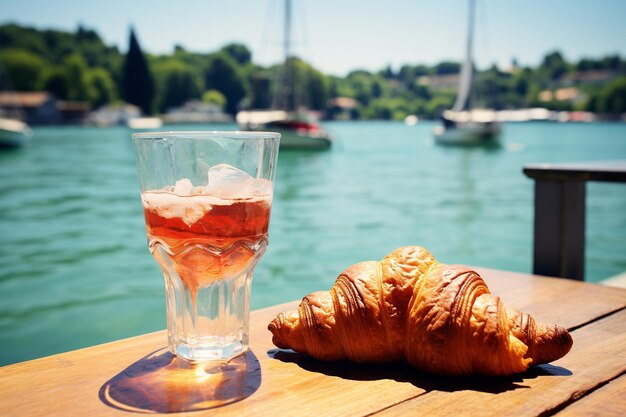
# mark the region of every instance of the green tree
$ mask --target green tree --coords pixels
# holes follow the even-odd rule
[[[117,71],[121,62],[121,56],[116,47],[107,47],[97,33],[93,30],[80,26],[74,35],[73,42],[77,51],[83,56],[88,66],[92,68],[101,67],[111,72]]]
[[[325,108],[329,97],[326,80],[323,74],[304,61],[296,57],[292,57],[291,64],[293,69],[295,101],[296,107],[303,107],[311,109],[322,110]]]
[[[510,74],[501,72],[495,64],[490,69],[477,75],[477,79],[481,81],[476,85],[475,92],[475,105],[482,107],[494,108],[499,110],[506,107],[506,102],[505,98],[511,91]]]
[[[460,73],[461,68],[461,64],[456,62],[445,61],[438,64],[434,66],[434,73],[438,75],[443,75],[456,74]]]
[[[433,95],[429,88],[426,86],[420,84],[419,81],[415,80],[412,84],[409,85],[409,90],[413,95],[415,98],[419,98],[427,100],[431,99]]]
[[[174,58],[192,68],[200,74],[206,69],[207,65],[207,55],[203,54],[186,51],[183,47],[177,46],[175,49],[173,56],[166,56],[161,58],[165,59],[170,58]]]
[[[45,57],[48,50],[48,48],[41,33],[35,29],[27,28],[14,24],[8,24],[0,26],[0,49],[21,49],[32,53],[41,57]]]
[[[251,76],[251,95],[249,107],[255,109],[266,109],[271,107],[272,101],[271,82],[272,78],[267,70],[260,68]]]
[[[361,70],[349,72],[346,82],[352,91],[345,95],[354,98],[367,107],[371,99],[371,95],[373,79],[373,75],[367,71]]]
[[[55,67],[49,70],[45,79],[43,86],[44,90],[51,93],[60,99],[68,99],[68,95],[69,87],[64,71],[60,68]]]
[[[614,71],[618,71],[622,65],[622,62],[619,55],[611,55],[604,57],[601,61],[602,65],[601,66],[602,69],[612,70]]]
[[[563,57],[557,50],[546,55],[543,60],[539,68],[539,70],[547,76],[549,80],[556,80],[563,76],[567,72],[568,68],[568,64]]]
[[[388,65],[385,69],[380,72],[380,75],[383,77],[388,80],[395,78],[395,75],[391,66],[392,65]]]
[[[532,75],[530,69],[525,68],[513,74],[511,82],[512,84],[511,86],[514,92],[521,97],[526,97],[530,89],[532,81],[531,77]]]
[[[601,64],[596,61],[592,59],[586,58],[582,58],[576,65],[576,70],[579,71],[586,71],[600,69]]]
[[[93,106],[97,107],[117,100],[117,87],[110,74],[105,68],[90,68],[86,74],[86,79],[91,95],[90,100]]]
[[[92,90],[87,78],[87,66],[82,56],[76,53],[67,56],[62,63],[62,70],[66,80],[67,91],[66,98],[70,100],[89,100],[96,95]]]
[[[208,104],[214,104],[222,108],[226,105],[226,99],[223,94],[216,90],[206,90],[202,96],[202,101]]]
[[[199,98],[204,90],[204,84],[201,76],[194,68],[175,58],[167,58],[154,63],[155,77],[157,81],[158,99],[158,108],[162,111],[181,105],[190,99]]]
[[[370,106],[368,106],[367,114],[370,118],[386,120],[401,120],[408,115],[409,111],[406,100],[399,98],[381,98],[372,101]]]
[[[39,90],[43,85],[46,62],[39,56],[25,50],[15,49],[8,49],[0,52],[0,64],[4,67],[8,81],[8,86],[4,87],[18,90],[26,91]]]
[[[626,113],[626,76],[622,76],[615,79],[600,90],[597,94],[592,97],[590,104],[590,110],[609,115],[618,115]]]
[[[224,52],[220,52],[210,57],[209,64],[205,74],[205,89],[214,89],[221,92],[225,97],[227,102],[226,107],[226,112],[233,115],[237,112],[239,104],[246,94],[245,81],[240,72],[234,59]]]
[[[251,63],[252,54],[250,50],[244,45],[239,43],[231,43],[221,48],[221,51],[227,54],[232,58],[240,65],[246,65]]]
[[[317,110],[322,110],[326,109],[328,101],[330,97],[329,88],[329,83],[326,77],[319,71],[309,66],[308,83],[308,87],[310,99],[309,104],[309,108]]]
[[[155,91],[154,80],[146,59],[141,49],[133,29],[130,29],[129,48],[124,61],[122,75],[122,96],[124,100],[141,108],[143,114],[152,114],[155,96]]]
[[[380,98],[382,95],[382,84],[380,81],[376,80],[372,83],[371,94],[371,96],[375,98]]]
[[[450,96],[440,95],[436,96],[426,104],[425,110],[427,116],[432,118],[439,117],[444,110],[448,109],[452,106],[453,102],[453,98]]]

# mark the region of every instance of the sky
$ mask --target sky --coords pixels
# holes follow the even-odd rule
[[[195,52],[212,52],[231,42],[243,43],[251,49],[254,63],[266,65],[281,61],[284,0],[0,0],[0,23],[13,22],[42,29],[49,28],[75,31],[79,24],[97,31],[107,44],[117,45],[121,51],[127,51],[129,26],[134,26],[143,50],[154,54],[171,53],[176,44]],[[402,65],[435,64],[444,60],[462,61],[467,27],[467,0],[293,0],[293,48],[295,53],[325,73],[342,76],[355,69],[377,71],[390,65],[397,70]],[[478,67],[483,68],[495,63],[502,67],[509,67],[514,57],[521,65],[536,66],[547,52],[558,50],[571,62],[584,57],[599,58],[609,54],[626,55],[626,0],[478,0],[476,10],[475,59]]]

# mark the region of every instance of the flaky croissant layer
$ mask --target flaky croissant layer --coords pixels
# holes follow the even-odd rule
[[[440,264],[425,248],[411,246],[397,249],[378,262],[362,262],[351,266],[342,273],[329,291],[315,292],[304,297],[297,310],[281,313],[267,326],[273,335],[273,343],[280,348],[286,348],[326,361],[347,360],[362,363],[375,363],[405,360],[416,368],[438,374],[461,375],[479,374],[488,375],[508,375],[525,371],[529,366],[553,361],[565,355],[572,346],[571,335],[563,328],[558,326],[538,325],[530,315],[505,308],[499,297],[492,295],[480,275],[466,267]]]

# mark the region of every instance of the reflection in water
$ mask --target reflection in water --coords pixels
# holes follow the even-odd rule
[[[261,384],[261,368],[256,356],[250,351],[227,362],[198,363],[194,364],[176,357],[164,348],[152,353],[129,366],[102,386],[99,393],[100,400],[109,406],[127,411],[147,413],[168,413],[203,410],[218,407],[244,399],[256,391]]]
[[[483,214],[484,205],[488,203],[488,197],[480,194],[485,190],[477,185],[482,181],[493,181],[493,178],[481,177],[481,173],[484,174],[489,171],[482,170],[478,165],[485,162],[484,155],[497,152],[501,149],[500,143],[496,143],[485,147],[463,148],[451,148],[459,159],[456,164],[456,173],[455,178],[459,181],[456,185],[457,195],[457,204],[455,216],[456,233],[461,236],[457,250],[461,254],[472,256],[475,249],[475,224]]]

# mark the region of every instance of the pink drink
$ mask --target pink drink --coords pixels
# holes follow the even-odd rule
[[[193,360],[207,360],[233,356],[247,349],[250,285],[254,266],[265,250],[268,241],[267,236],[271,204],[271,196],[256,196],[240,199],[227,199],[204,194],[177,195],[171,191],[145,191],[142,196],[150,250],[164,271],[168,303],[168,336],[175,353]]]
[[[181,196],[163,191],[143,192],[144,212],[148,235],[151,245],[166,245],[168,256],[184,284],[193,294],[202,286],[214,281],[239,274],[249,266],[258,250],[266,244],[271,204],[270,198],[255,197],[250,199],[230,200],[204,195]]]

